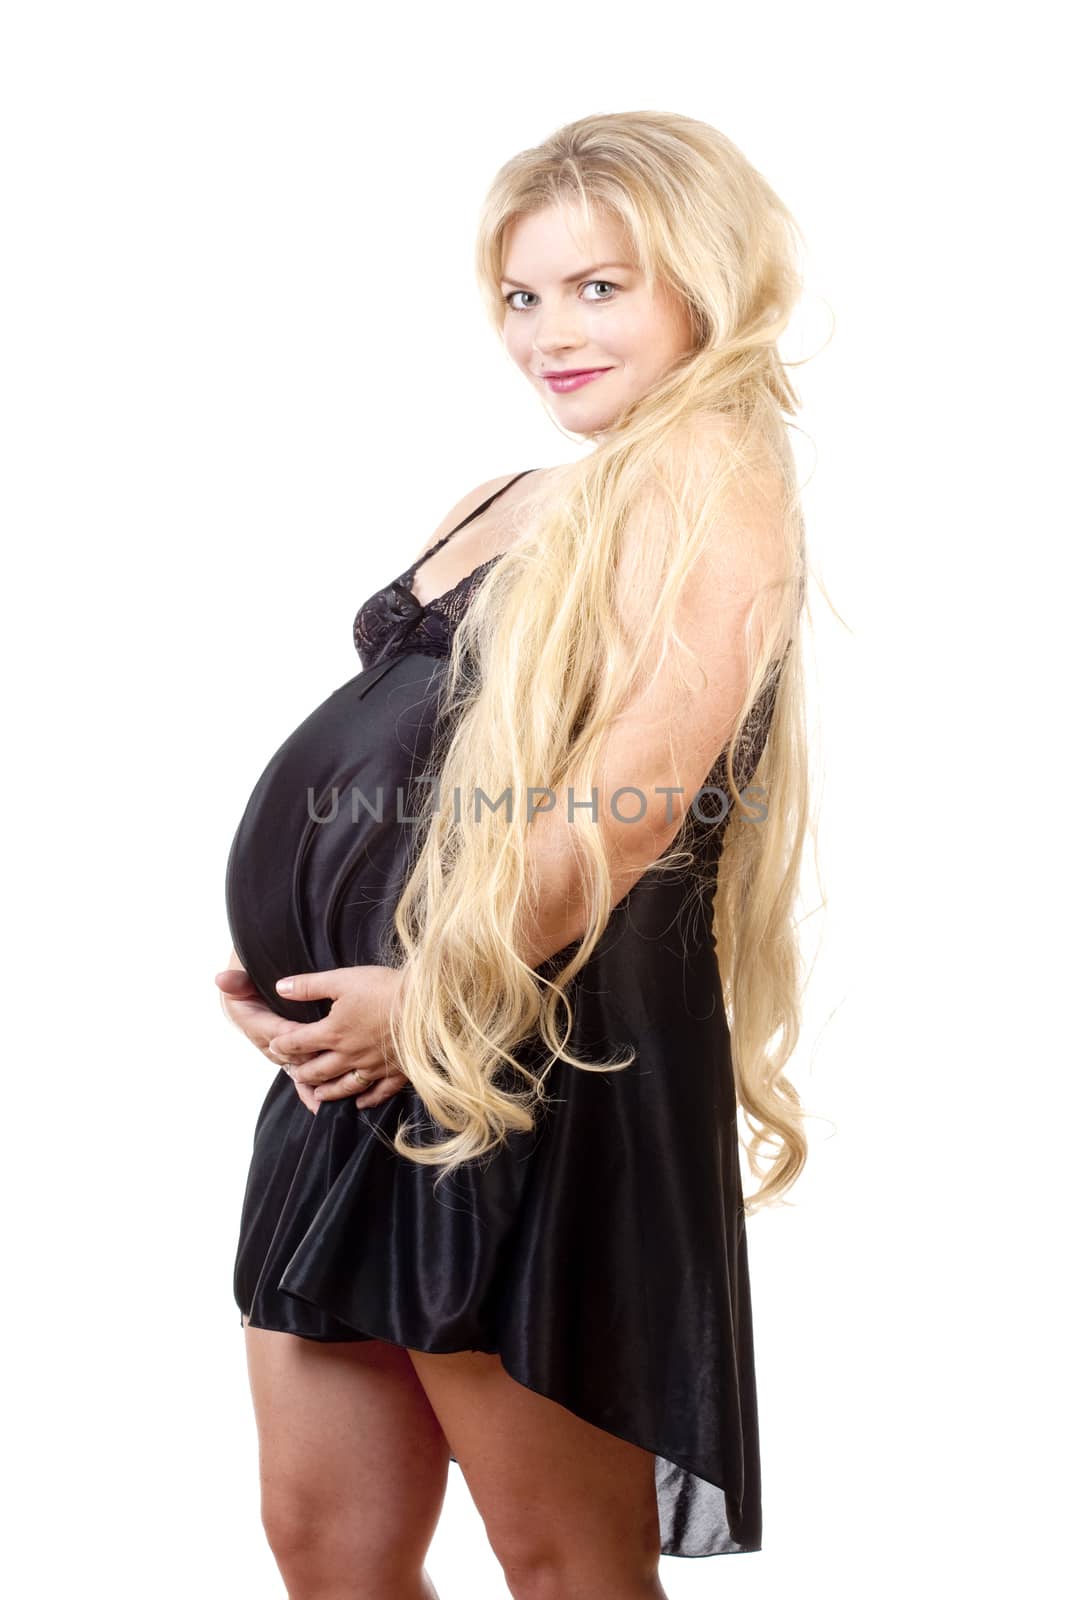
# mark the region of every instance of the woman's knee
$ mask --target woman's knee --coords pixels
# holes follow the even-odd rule
[[[383,1595],[420,1594],[423,1563],[429,1542],[424,1529],[416,1529],[402,1516],[390,1524],[380,1518],[372,1525],[360,1524],[358,1516],[339,1514],[335,1508],[324,1512],[285,1495],[264,1494],[261,1515],[267,1541],[290,1593],[301,1597],[338,1592],[338,1583],[343,1582],[346,1597],[380,1600]]]
[[[616,1563],[604,1552],[587,1552],[580,1556],[570,1552],[500,1563],[512,1600],[571,1600],[578,1595],[584,1600],[667,1600],[658,1577],[659,1555],[658,1548],[654,1559]]]
[[[638,1509],[612,1527],[596,1522],[585,1524],[578,1518],[553,1516],[547,1506],[538,1507],[538,1497],[533,1497],[501,1514],[501,1506],[485,1530],[514,1600],[563,1600],[579,1594],[583,1600],[628,1600],[663,1595],[658,1579],[661,1556],[660,1528],[655,1504]]]

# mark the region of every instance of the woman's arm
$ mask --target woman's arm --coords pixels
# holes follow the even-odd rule
[[[714,548],[702,554],[680,593],[675,629],[696,659],[683,658],[685,681],[673,685],[667,668],[631,697],[608,734],[596,784],[597,810],[589,809],[590,793],[574,790],[572,807],[577,816],[596,816],[609,862],[614,907],[673,842],[726,741],[742,705],[748,680],[743,627],[758,589],[780,578],[782,567],[781,527],[772,501],[734,495]],[[574,839],[578,821],[568,820],[568,779],[555,792],[555,804],[534,814],[530,830],[529,858],[535,911],[525,925],[518,953],[535,968],[582,936],[590,921]],[[637,541],[656,537],[655,515],[635,520],[629,542],[624,532],[619,568],[620,602],[625,616],[638,557]],[[617,808],[622,818],[645,815],[629,822],[615,815],[610,798],[619,789],[639,792],[619,794]]]

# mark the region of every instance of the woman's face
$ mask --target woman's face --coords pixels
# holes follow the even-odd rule
[[[625,405],[642,396],[692,345],[692,336],[685,302],[662,287],[654,298],[637,268],[629,263],[625,237],[615,219],[596,212],[593,230],[585,233],[578,208],[554,206],[515,219],[506,231],[501,292],[506,299],[503,339],[509,354],[566,431],[591,436],[608,429]],[[606,369],[590,380],[570,388],[546,382],[545,374],[575,373],[583,369]]]

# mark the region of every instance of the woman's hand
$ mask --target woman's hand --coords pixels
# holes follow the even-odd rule
[[[278,980],[277,989],[287,999],[299,1002],[324,999],[333,1002],[328,1017],[308,1024],[289,1024],[275,1016],[271,1042],[267,1047],[272,1060],[291,1065],[290,1075],[299,1090],[308,1090],[316,1107],[321,1101],[354,1097],[360,1109],[377,1106],[401,1090],[409,1081],[393,1055],[389,1029],[390,1013],[401,1001],[404,971],[373,964],[305,974]]]
[[[247,973],[234,955],[230,967],[216,974],[215,981],[221,992],[222,1011],[275,1067],[281,1064],[269,1050],[270,1041],[283,1021],[260,997]],[[303,1104],[315,1114],[320,1103],[314,1099],[310,1089],[294,1080],[294,1086]]]

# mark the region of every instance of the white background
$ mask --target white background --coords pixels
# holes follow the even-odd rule
[[[1061,130],[1051,117],[1059,76],[1038,5],[470,6],[365,13],[340,4],[32,4],[6,7],[0,40],[3,503],[8,766],[4,1432],[12,1466],[3,1587],[17,1596],[283,1596],[258,1519],[256,1441],[230,1272],[253,1123],[272,1072],[223,1019],[212,977],[229,952],[221,879],[233,828],[267,756],[356,666],[349,630],[358,603],[405,566],[452,503],[482,479],[575,458],[486,328],[470,268],[476,209],[497,167],[561,123],[597,110],[666,109],[701,117],[724,130],[778,189],[806,233],[808,293],[787,350],[804,403],[797,440],[812,555],[834,609],[813,589],[821,886],[810,881],[808,1029],[791,1075],[814,1112],[811,1161],[791,1204],[750,1224],[764,1476],[764,1551],[736,1558],[662,1562],[669,1595],[818,1596],[1053,1593],[1052,1528],[1062,1500],[1062,1328],[1050,1300],[1061,1271],[1061,682],[1050,644],[1063,609]],[[443,1600],[507,1594],[459,1470],[427,1563]]]

